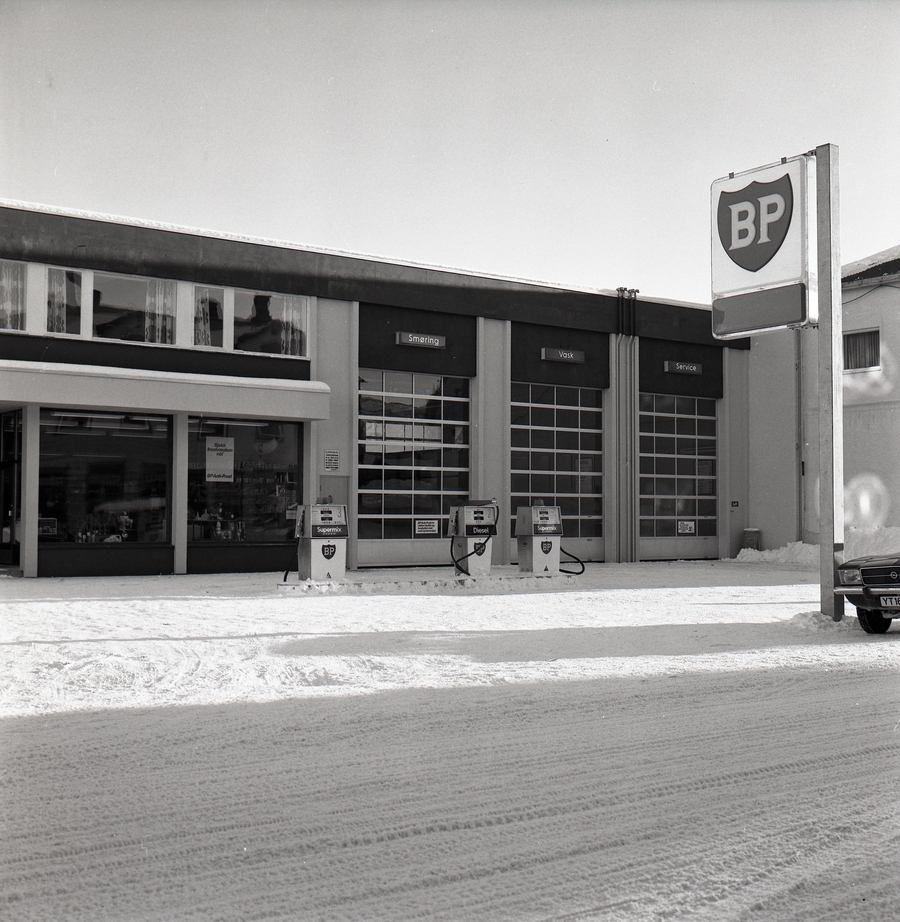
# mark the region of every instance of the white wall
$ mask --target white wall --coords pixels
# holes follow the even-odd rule
[[[800,487],[800,451],[799,362],[797,333],[785,330],[752,337],[749,361],[749,499],[746,526],[761,529],[761,548],[777,548],[801,539]]]
[[[799,539],[812,544],[819,542],[818,470],[819,466],[818,328],[808,328],[798,332],[784,331],[753,337],[750,359],[750,477],[749,526],[761,528],[763,548],[776,548]],[[843,372],[844,500],[846,528],[900,526],[900,290],[889,284],[845,287],[843,293],[843,333],[880,329],[882,365],[876,369]],[[799,354],[799,386],[796,361]]]
[[[890,285],[880,286],[849,287],[844,290],[844,333],[879,329],[881,341],[881,367],[876,369],[846,371],[843,376],[844,410],[845,526],[850,527],[871,527],[900,526],[900,290]]]

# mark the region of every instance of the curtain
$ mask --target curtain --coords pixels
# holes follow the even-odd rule
[[[210,290],[206,288],[195,288],[194,326],[194,344],[207,346],[211,345],[210,300]]]
[[[144,330],[144,341],[151,343],[174,343],[174,336],[176,285],[173,281],[150,279],[148,283]]]
[[[8,261],[0,260],[0,329],[12,329],[19,330],[24,329],[25,276],[25,264]]]
[[[64,270],[51,268],[48,271],[47,332],[67,333],[66,314],[67,299],[66,294],[66,274]]]
[[[306,299],[302,297],[294,297],[286,296],[280,299],[281,303],[277,318],[281,323],[280,351],[282,355],[289,355],[300,356],[304,355],[304,334],[306,307]]]
[[[844,349],[844,370],[880,367],[880,330],[845,334],[843,339]]]

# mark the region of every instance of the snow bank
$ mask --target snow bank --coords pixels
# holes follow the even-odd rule
[[[846,531],[844,556],[845,560],[868,555],[900,553],[900,527],[851,528]],[[734,559],[747,563],[768,563],[797,564],[814,567],[819,563],[819,546],[798,541],[777,549],[768,550],[742,549]]]

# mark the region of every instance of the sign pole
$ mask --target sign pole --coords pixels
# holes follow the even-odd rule
[[[843,558],[844,540],[843,467],[843,409],[842,386],[843,348],[839,213],[838,148],[830,143],[816,147],[817,236],[817,263],[819,318],[818,338],[819,442],[819,526],[820,548],[820,610],[837,622],[843,618],[844,599],[833,591],[837,584],[837,567]]]

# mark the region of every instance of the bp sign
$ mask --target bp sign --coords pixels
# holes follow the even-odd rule
[[[720,339],[729,339],[777,329],[801,327],[815,321],[815,158],[805,154],[775,164],[716,180],[711,188],[713,336]]]

